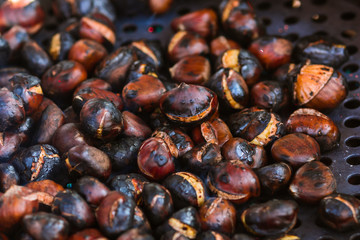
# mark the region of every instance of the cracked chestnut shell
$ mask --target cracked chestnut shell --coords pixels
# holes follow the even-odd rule
[[[272,195],[288,186],[289,183],[292,176],[292,172],[293,172],[291,168],[288,164],[282,162],[280,163],[276,163],[265,166],[260,168],[256,170],[257,175],[260,181],[262,192],[269,195]]]
[[[250,93],[251,101],[253,105],[259,108],[267,109],[274,112],[278,112],[282,108],[288,104],[289,97],[288,96],[288,91],[277,81],[262,81],[253,86]]]
[[[360,226],[360,200],[355,197],[351,195],[345,194],[332,194],[322,199],[319,206],[318,211],[318,218],[324,225],[333,229],[337,231],[345,231],[357,228]]]
[[[208,87],[216,93],[219,98],[219,102],[222,109],[227,110],[239,110],[245,108],[248,103],[249,95],[249,90],[247,85],[243,77],[236,71],[232,69],[228,68],[221,68],[212,76],[207,84]]]
[[[293,101],[295,105],[303,107],[312,108],[320,111],[327,110],[331,110],[338,106],[346,97],[348,93],[346,78],[342,74],[331,67],[325,65],[315,64],[308,64],[302,65],[300,64],[291,71],[289,72],[288,77],[292,87]]]
[[[205,87],[194,85],[189,85],[182,83],[178,87],[171,90],[167,92],[161,97],[160,102],[160,108],[163,114],[171,121],[175,123],[185,125],[196,124],[200,123],[209,119],[217,112],[218,108],[218,101],[217,97],[215,93],[209,89]]]
[[[195,142],[199,144],[206,142],[211,143],[217,144],[221,147],[228,141],[232,138],[232,135],[229,128],[225,122],[221,119],[220,118],[216,118],[211,120],[204,122],[192,130],[192,137]]]
[[[175,171],[175,167],[174,158],[171,154],[171,152],[165,141],[162,138],[152,137],[143,142],[139,150],[137,160],[138,166],[140,170],[143,174],[151,179],[156,180],[160,180],[164,178]]]
[[[154,66],[156,70],[157,70],[161,69],[164,65],[164,55],[163,57],[161,46],[159,42],[155,40],[140,40],[138,41],[132,41],[130,45],[129,46],[133,48],[134,52],[137,57],[137,59],[144,63],[146,63],[152,66]]]
[[[144,209],[145,214],[152,224],[156,226],[167,220],[170,215],[172,214],[174,209],[172,197],[168,189],[161,185],[156,183],[148,183],[144,185],[143,190],[141,194],[142,209]]]
[[[21,98],[15,94],[4,87],[0,89],[0,112],[1,116],[0,127],[0,132],[4,132],[4,131],[9,129],[10,128],[17,127],[24,121],[25,117],[25,110],[23,102]]]
[[[266,153],[264,148],[260,146],[251,143],[243,139],[239,138],[231,138],[227,143],[223,145],[222,149],[222,154],[225,160],[240,160],[248,166],[252,168],[257,168],[261,167],[265,165],[267,161]]]
[[[322,152],[330,150],[338,146],[340,140],[341,134],[337,126],[329,117],[322,113],[313,109],[307,108],[301,108],[292,113],[286,123],[286,131],[289,133],[303,133],[308,135],[314,138],[319,144]]]
[[[280,118],[277,114],[268,112],[265,110],[258,109],[253,107],[254,108],[248,108],[236,113],[232,114],[229,118],[227,123],[233,135],[233,136],[242,138],[254,144],[261,146],[265,146],[270,144],[277,139],[280,138],[284,131],[284,124],[282,123]]]
[[[234,203],[240,204],[245,202],[252,197],[258,197],[260,194],[260,183],[258,178],[254,171],[244,163],[239,160],[229,160],[231,161],[222,162],[211,168],[208,174],[207,181],[209,189],[218,197],[231,201]]]
[[[62,61],[67,59],[68,58],[68,54],[73,45],[75,41],[72,35],[68,32],[62,31],[63,32],[59,32],[52,36],[48,50],[49,54],[53,61],[57,62],[58,61]]]
[[[321,162],[319,161],[313,161],[305,164],[297,170],[289,187],[290,193],[294,198],[306,203],[314,204],[319,202],[323,198],[333,193],[336,189],[336,181],[331,169]]]
[[[201,206],[199,210],[199,214],[201,222],[202,229],[203,231],[210,230],[229,235],[231,235],[235,232],[236,226],[236,209],[230,201],[220,198],[210,198]]]
[[[217,60],[217,65],[216,63],[218,69],[223,68],[230,68],[236,71],[241,74],[245,81],[247,85],[251,87],[259,81],[261,73],[262,73],[263,69],[259,61],[253,54],[248,51],[244,49],[230,49],[225,51],[219,56]]]
[[[83,106],[80,112],[80,121],[81,129],[88,135],[97,139],[104,140],[111,140],[115,138],[120,134],[123,129],[123,120],[121,112],[119,111],[113,103],[107,100],[98,98],[94,98],[87,101]]]
[[[297,218],[298,210],[298,206],[296,202],[292,200],[282,200],[274,199],[264,203],[252,205],[241,214],[241,220],[247,231],[253,234],[260,236],[271,236],[284,234],[288,232],[295,226]]]
[[[197,176],[191,173],[187,172],[177,172],[169,176],[163,181],[163,185],[169,190],[173,199],[175,207],[179,209],[190,205],[196,207],[201,207],[204,203],[207,195],[207,191],[205,186],[201,179]]]

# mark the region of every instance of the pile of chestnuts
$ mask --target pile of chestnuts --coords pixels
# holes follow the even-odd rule
[[[297,222],[299,205],[312,205],[323,227],[337,231],[346,231],[360,227],[360,200],[353,196],[336,192],[336,181],[331,169],[320,161],[321,154],[337,147],[340,140],[339,127],[326,115],[347,97],[347,83],[345,77],[336,69],[349,59],[345,46],[336,39],[320,36],[309,36],[299,40],[296,45],[282,37],[267,35],[248,0],[221,0],[217,9],[202,9],[179,16],[170,23],[174,33],[165,48],[156,40],[138,39],[115,48],[119,36],[114,27],[119,2],[107,0],[51,0],[51,6],[59,24],[57,33],[53,35],[46,46],[31,38],[44,26],[45,12],[39,0],[5,0],[0,3],[0,239],[58,239],[62,240],[91,239],[141,240],[200,239],[234,240],[245,239],[301,239],[291,232]],[[163,14],[171,8],[172,0],[148,0],[148,8],[155,14]]]

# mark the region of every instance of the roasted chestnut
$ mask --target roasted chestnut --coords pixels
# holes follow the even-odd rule
[[[338,106],[346,97],[348,93],[347,84],[345,77],[333,68],[325,65],[313,64],[307,64],[303,65],[299,65],[289,72],[289,80],[292,85],[293,100],[294,104],[303,107],[313,108],[320,111],[327,110],[331,110]]]
[[[259,109],[252,107],[254,108],[245,109],[239,112],[233,114],[229,117],[228,121],[228,125],[232,133],[235,137],[239,137],[244,139],[254,144],[261,146],[265,146],[269,144],[279,138],[280,138],[284,131],[284,126],[280,118],[277,114],[268,112],[264,110]]]
[[[336,181],[331,169],[321,162],[319,161],[313,161],[303,165],[303,166],[298,169],[289,187],[290,192],[293,197],[303,202],[312,204],[317,203],[323,198],[333,193],[336,189]]]
[[[218,57],[224,53],[226,51],[232,49],[239,49],[241,48],[239,44],[237,42],[227,38],[223,36],[219,36],[211,41],[210,45],[211,53],[214,57]]]
[[[219,102],[222,109],[227,110],[239,110],[245,108],[248,102],[249,96],[249,90],[247,85],[243,77],[236,71],[232,69],[228,68],[222,68],[216,72],[210,79],[207,84],[208,87],[216,93],[219,98]]]
[[[89,88],[95,88],[104,90],[108,91],[112,91],[112,87],[111,87],[110,83],[109,83],[104,80],[97,78],[90,78],[80,83],[77,88],[76,88],[74,92],[74,96],[78,94],[77,93],[84,89]]]
[[[172,174],[166,178],[163,182],[163,184],[170,192],[174,202],[175,208],[179,209],[190,205],[196,207],[201,207],[205,201],[207,193],[206,187],[200,178],[193,174],[186,172],[178,172]]]
[[[58,128],[53,135],[52,140],[52,145],[58,150],[60,154],[64,154],[65,153],[73,147],[77,145],[87,144],[86,143],[86,139],[84,135],[79,129],[79,125],[74,123],[67,123]]]
[[[86,201],[88,203],[92,206],[98,206],[110,191],[108,187],[97,179],[93,177],[86,176],[81,178],[76,182],[74,188]]]
[[[134,62],[133,63],[129,70],[126,83],[132,82],[133,81],[139,78],[143,75],[150,75],[156,78],[159,78],[159,75],[157,69],[151,64],[147,63],[143,61],[138,60]]]
[[[195,142],[199,144],[204,142],[213,143],[218,145],[221,147],[228,141],[232,138],[232,135],[229,128],[224,121],[219,118],[216,118],[209,121],[203,122],[200,126],[196,127],[192,130],[192,137]]]
[[[225,160],[240,160],[248,166],[252,168],[258,168],[263,166],[266,164],[267,160],[265,149],[261,146],[256,145],[249,142],[243,139],[239,138],[231,138],[227,143],[223,145],[222,150],[222,154]]]
[[[287,89],[282,86],[280,82],[274,81],[262,81],[253,86],[250,93],[251,99],[252,104],[257,107],[270,110],[274,112],[278,112],[282,108],[287,105],[289,100],[288,93]]]
[[[50,43],[50,45],[48,51],[53,61],[57,62],[58,61],[62,61],[67,59],[68,58],[68,54],[73,45],[75,41],[71,34],[68,32],[63,31],[63,32],[56,33],[56,34],[52,36]]]
[[[196,33],[205,38],[211,38],[217,36],[218,26],[218,20],[217,15],[215,11],[211,9],[200,9],[202,10],[195,11],[176,18],[172,20],[171,25],[172,29],[176,32],[177,31],[183,30]]]
[[[5,87],[0,89],[0,111],[1,115],[0,128],[0,132],[4,132],[4,131],[18,126],[24,121],[25,117],[25,110],[23,102],[21,98],[17,95],[10,91],[6,88]]]
[[[51,180],[46,179],[44,180],[37,181],[35,182],[31,182],[25,185],[27,187],[35,191],[47,193],[53,197],[58,193],[64,191],[64,189],[62,186],[55,182]]]
[[[202,228],[203,231],[210,230],[230,235],[234,233],[236,226],[236,209],[230,201],[220,198],[210,198],[200,207],[199,212],[200,219]]]
[[[276,163],[265,166],[260,168],[256,170],[257,175],[260,181],[262,192],[266,194],[272,195],[288,186],[289,183],[292,176],[292,170],[290,166],[287,164],[282,162],[280,163]]]
[[[11,164],[7,163],[1,163],[0,166],[0,192],[5,192],[13,185],[17,185],[19,182],[19,176],[15,169]]]
[[[11,84],[9,81],[14,75],[19,74],[28,74],[28,72],[25,68],[17,67],[5,67],[0,69],[0,88],[5,87],[10,88]]]
[[[1,132],[0,135],[0,139],[1,143],[0,148],[0,162],[3,163],[8,163],[9,161],[19,148],[20,150],[20,145],[23,143],[23,139],[20,134],[16,133],[8,132]]]
[[[161,14],[167,12],[170,8],[173,1],[174,0],[149,0],[149,6],[151,11],[156,14]]]
[[[248,51],[244,49],[232,49],[224,51],[218,58],[217,61],[217,68],[230,68],[240,73],[244,79],[247,85],[252,86],[259,81],[261,73],[263,69],[259,61],[253,54]]]
[[[31,40],[29,40],[25,42],[21,48],[21,57],[24,65],[30,72],[39,77],[41,77],[46,70],[52,66],[52,62],[50,58],[44,49],[38,45],[35,41]],[[37,2],[36,0],[34,1]]]
[[[319,144],[322,151],[328,151],[332,149],[338,145],[340,140],[340,132],[336,124],[327,116],[313,109],[305,108],[301,108],[292,113],[286,123],[286,131],[289,133],[303,133],[308,135],[314,138]]]
[[[19,58],[18,53],[19,55],[19,51],[24,43],[30,39],[30,37],[25,28],[22,27],[18,25],[15,25],[3,34],[3,38],[7,41],[11,50],[11,57],[10,55],[11,60],[14,60]]]
[[[122,111],[124,129],[123,134],[129,137],[136,137],[145,139],[146,138],[150,136],[152,132],[151,128],[138,116],[134,114],[129,111]]]
[[[187,56],[208,54],[209,52],[209,48],[207,44],[205,39],[198,35],[197,34],[186,31],[179,31],[172,37],[168,46],[168,53],[169,59],[173,62],[177,62],[181,60],[183,58]]]
[[[245,202],[252,197],[258,197],[260,194],[260,183],[258,178],[254,171],[244,163],[239,160],[232,160],[230,161],[222,162],[216,165],[211,168],[208,174],[207,181],[209,189],[215,194],[219,197],[229,200],[235,203],[240,204]]]
[[[316,140],[308,135],[301,133],[293,133],[295,134],[290,134],[283,137],[275,141],[271,149],[271,153],[274,160],[281,162],[285,162],[289,164],[293,167],[297,168],[301,166],[305,163],[316,160],[320,159],[320,147]]]
[[[140,40],[138,41],[134,41],[129,45],[134,51],[137,57],[137,59],[144,63],[150,64],[150,65],[154,66],[157,70],[162,68],[164,64],[164,56],[163,56],[161,47],[160,42],[153,40]]]
[[[247,231],[253,234],[260,236],[271,236],[284,234],[288,232],[295,226],[297,219],[298,210],[298,206],[296,202],[292,200],[282,200],[274,199],[264,203],[252,205],[241,214],[241,220]]]
[[[218,102],[216,94],[212,91],[207,88],[201,86],[193,85],[188,85],[183,82],[180,86],[169,91],[164,94],[163,95],[160,100],[160,108],[164,115],[171,121],[175,123],[184,125],[195,124],[200,123],[209,119],[217,112],[218,108]]]

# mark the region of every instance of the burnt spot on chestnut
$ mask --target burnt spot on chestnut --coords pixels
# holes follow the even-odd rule
[[[289,183],[292,176],[292,170],[290,166],[285,163],[281,162],[282,163],[276,163],[265,166],[260,168],[256,170],[257,175],[260,181],[262,192],[269,195],[272,195],[281,190],[287,187]]]
[[[219,70],[212,76],[207,84],[208,87],[216,93],[219,98],[220,105],[222,109],[227,110],[238,110],[243,109],[247,105],[249,97],[249,90],[247,85],[243,77],[236,71],[232,69],[228,68],[223,68]]]
[[[161,47],[160,42],[153,40],[138,40],[140,41],[135,41],[131,42],[130,47],[132,47],[133,48],[138,60],[139,60],[144,63],[146,63],[155,67],[156,70],[161,69],[164,65],[164,56],[163,56]]]
[[[212,91],[207,88],[201,86],[193,85],[188,85],[183,83],[178,87],[173,89],[165,93],[160,100],[160,108],[164,115],[171,121],[175,123],[187,125],[200,123],[209,119],[217,112],[218,108],[218,102],[216,94]]]
[[[163,182],[164,186],[169,190],[173,198],[174,204],[177,209],[179,209],[190,205],[196,207],[200,207],[204,204],[207,194],[206,188],[204,184],[200,178],[195,175],[188,172],[177,172],[167,177]]]
[[[135,80],[139,78],[143,75],[150,75],[156,78],[159,78],[159,75],[157,69],[151,64],[147,63],[143,61],[138,60],[134,62],[133,63],[129,70],[126,83],[128,83]]]
[[[172,37],[168,46],[168,53],[169,59],[173,62],[177,62],[183,58],[187,56],[196,55],[204,55],[209,53],[209,48],[207,44],[205,39],[198,35],[197,34],[186,31],[179,31]]]
[[[71,148],[63,157],[66,166],[69,173],[72,178],[77,178],[82,176],[87,175],[95,177],[102,179],[106,179],[110,176],[111,170],[111,162],[108,156],[102,151],[94,147],[87,145],[78,145]]]
[[[280,83],[276,81],[262,81],[253,86],[250,93],[251,99],[252,104],[257,107],[270,110],[274,112],[278,112],[282,108],[288,104],[289,97],[288,96],[288,90],[282,87]]]
[[[331,194],[321,200],[319,207],[318,214],[318,219],[326,226],[337,231],[341,232],[357,228],[360,226],[360,200],[355,197],[351,195],[345,194]]]
[[[258,178],[254,171],[244,163],[239,160],[232,160],[230,161],[222,162],[212,167],[208,174],[207,181],[209,189],[217,196],[231,201],[240,204],[245,202],[252,197],[258,197],[260,194],[260,183]]]
[[[5,67],[0,69],[0,88],[5,87],[10,88],[11,84],[9,80],[15,75],[18,74],[28,74],[28,72],[25,68],[19,67]]]
[[[21,49],[21,57],[25,66],[30,72],[39,77],[41,77],[46,70],[52,66],[52,62],[50,58],[44,49],[41,48],[36,42],[32,40],[27,40],[23,45]]]
[[[288,232],[295,226],[297,218],[298,210],[298,206],[296,202],[291,200],[281,200],[275,199],[264,203],[252,205],[241,214],[241,220],[247,231],[253,234],[260,236],[271,236],[284,234]]]
[[[348,60],[349,56],[348,52],[345,45],[340,41],[334,38],[329,36],[317,35],[312,35],[301,38],[297,43],[294,48],[293,55],[295,59],[299,62],[303,62],[309,59],[313,64],[322,64],[330,66],[337,68],[339,67]]]
[[[68,55],[69,52],[75,42],[75,41],[71,34],[67,32],[63,31],[63,32],[56,33],[56,34],[52,36],[48,50],[49,54],[53,61],[57,62],[58,61],[62,61],[67,59]]]
[[[152,137],[143,142],[138,153],[137,161],[139,169],[143,174],[151,179],[156,180],[160,180],[164,178],[175,171],[174,159],[169,148],[166,143],[162,138]]]
[[[76,183],[74,187],[74,188],[86,201],[88,203],[92,206],[98,206],[110,191],[108,187],[103,183],[101,182],[96,178],[88,176],[87,176],[80,178]]]
[[[239,138],[231,138],[227,143],[223,145],[222,150],[222,154],[225,160],[240,160],[248,166],[252,168],[258,168],[263,166],[266,164],[267,160],[265,149],[262,147],[251,143],[243,139]]]
[[[230,39],[228,39],[224,36],[219,36],[211,41],[210,46],[211,50],[211,54],[215,57],[218,57],[226,51],[232,49],[239,49],[241,48],[239,44],[237,42]]]
[[[316,160],[320,159],[320,147],[314,138],[302,133],[293,133],[295,134],[290,134],[283,137],[274,142],[271,149],[271,152],[273,159],[279,162],[285,162],[296,168],[301,166],[305,163]]]
[[[168,189],[161,185],[156,183],[148,183],[145,184],[142,192],[141,197],[142,206],[146,215],[154,226],[156,226],[160,224],[166,220],[172,214],[174,209],[172,197]]]
[[[19,176],[17,172],[13,166],[11,164],[7,163],[1,163],[0,166],[0,192],[5,192],[13,185],[18,185],[19,181]]]
[[[279,116],[274,113],[270,113],[265,110],[254,108],[246,109],[239,112],[233,114],[229,117],[228,121],[228,125],[232,133],[235,137],[239,137],[244,139],[254,144],[261,146],[265,146],[277,139],[283,134],[284,130],[284,126]]]
[[[94,98],[95,99],[88,100],[83,106],[80,112],[80,122],[82,130],[87,134],[97,139],[104,140],[112,140],[120,134],[123,129],[123,121],[121,112],[117,109],[113,103],[109,101],[104,99]]]
[[[201,222],[201,227],[203,231],[210,230],[226,234],[231,235],[235,232],[236,226],[236,209],[230,201],[220,198],[210,198],[205,202],[203,206],[201,206],[199,210],[199,214]]]
[[[308,135],[314,138],[319,144],[322,151],[328,151],[338,146],[340,139],[341,134],[336,124],[327,116],[313,109],[305,108],[301,108],[292,113],[286,123],[286,131],[289,133],[303,133]]]
[[[312,204],[317,203],[323,198],[333,193],[336,189],[336,181],[332,172],[326,165],[319,161],[313,161],[303,165],[303,166],[298,169],[289,187],[290,192],[293,197],[303,202]]]
[[[1,88],[0,91],[0,111],[1,115],[0,128],[0,132],[4,132],[4,131],[18,126],[24,121],[25,117],[25,110],[23,102],[21,98],[17,95],[10,91],[6,88]]]

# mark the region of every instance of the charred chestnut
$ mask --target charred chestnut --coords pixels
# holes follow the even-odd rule
[[[11,128],[19,126],[24,120],[25,118],[25,110],[23,102],[21,98],[17,95],[10,91],[6,88],[1,88],[0,91],[0,111],[1,115],[0,128],[0,132],[3,132]]]
[[[11,84],[9,81],[14,75],[19,74],[27,74],[28,72],[25,68],[17,67],[5,67],[0,69],[0,88],[5,87],[10,88]]]
[[[0,166],[0,192],[5,192],[13,185],[17,185],[19,182],[19,176],[15,169],[11,164],[7,163],[1,163]]]
[[[265,146],[277,139],[280,138],[284,131],[284,126],[280,118],[277,114],[267,112],[267,111],[255,108],[251,108],[249,109],[245,109],[237,113],[231,114],[228,121],[228,125],[231,131],[234,136],[242,138],[254,144],[261,146]]]
[[[312,204],[319,202],[323,198],[333,193],[336,189],[336,181],[334,176],[331,170],[326,165],[319,161],[313,161],[303,165],[303,166],[298,169],[289,187],[290,192],[293,197],[304,202]]]
[[[229,128],[224,121],[219,118],[215,118],[215,119],[208,121],[204,122],[199,126],[193,129],[192,132],[192,137],[195,142],[199,144],[204,142],[213,143],[218,145],[221,147],[228,141],[232,138],[232,135]]]
[[[243,224],[248,231],[253,234],[260,236],[272,236],[277,235],[284,234],[288,232],[295,226],[297,218],[298,211],[298,207],[297,203],[291,200],[281,200],[275,199],[264,203],[258,204],[251,206],[242,213],[241,218]]]
[[[257,175],[260,181],[262,192],[271,195],[285,188],[289,184],[292,174],[292,170],[290,166],[285,163],[277,163],[269,165],[260,168],[256,170]]]
[[[202,229],[203,231],[210,230],[215,231],[229,235],[231,235],[234,233],[236,225],[236,209],[230,201],[220,198],[209,198],[199,210],[199,214],[201,222]]]
[[[164,178],[175,171],[174,159],[169,148],[166,143],[162,138],[152,137],[143,142],[139,150],[137,160],[138,166],[141,172],[145,175],[151,179],[156,180],[160,180]]]
[[[240,160],[232,160],[230,161],[222,162],[211,168],[208,174],[207,181],[210,190],[214,193],[219,197],[229,200],[235,203],[240,204],[245,202],[252,197],[256,197],[260,195],[260,184],[259,180],[257,176],[253,170]]]
[[[75,183],[74,189],[82,196],[83,196],[87,203],[88,203],[92,206],[98,206],[110,191],[108,187],[97,179],[93,177],[86,176],[81,178]]]
[[[183,58],[172,67],[170,69],[172,79],[178,82],[183,82],[189,84],[193,84],[204,85],[208,81],[210,77],[211,69],[210,63],[205,57],[201,56],[193,55],[195,56],[187,56]]]
[[[159,76],[158,72],[155,67],[151,64],[147,63],[143,61],[138,60],[134,62],[133,63],[129,70],[126,83],[128,83],[133,81],[139,78],[143,75],[150,75],[156,78],[159,78]]]
[[[343,194],[332,194],[322,199],[320,203],[318,217],[321,222],[327,226],[337,231],[344,231],[355,228],[360,226],[360,200],[355,197],[351,195]]]
[[[163,186],[159,184],[155,183],[149,183],[145,184],[143,190],[141,194],[141,200],[144,211],[146,215],[149,219],[152,224],[156,226],[165,221],[172,214],[174,209],[172,197],[169,191]]]
[[[253,54],[246,50],[242,49],[231,49],[225,51],[218,57],[217,62],[217,68],[230,68],[236,71],[241,74],[245,81],[247,85],[252,86],[259,81],[260,76],[263,69],[259,61]]]
[[[338,106],[347,96],[348,92],[346,80],[344,76],[333,68],[325,65],[309,64],[304,65],[299,65],[292,70],[289,74],[289,80],[292,85],[293,102],[299,106],[311,108],[322,111],[323,110],[331,110]]]
[[[340,140],[340,132],[338,128],[334,122],[327,116],[313,109],[305,108],[301,108],[292,113],[286,123],[286,131],[289,133],[304,133],[314,138],[319,144],[322,151],[328,151],[332,149],[338,145]]]
[[[58,61],[62,61],[67,59],[68,55],[69,52],[73,45],[75,41],[71,34],[67,32],[59,32],[54,35],[51,39],[50,44],[48,51],[53,61],[57,62]]]
[[[141,194],[145,185],[145,184],[149,183],[147,179],[142,175],[134,173],[129,174],[117,175],[110,181],[109,185],[111,189],[121,193],[132,199],[136,202],[138,203],[141,199]]]
[[[131,42],[130,47],[132,47],[137,57],[137,59],[144,63],[146,63],[155,67],[155,69],[160,69],[163,67],[164,63],[164,57],[162,53],[161,45],[158,41],[150,40],[141,40],[139,41],[135,41]]]
[[[168,53],[169,59],[173,62],[177,62],[181,60],[183,58],[187,56],[208,54],[209,52],[209,48],[207,44],[205,39],[198,35],[197,34],[186,31],[179,31],[172,37],[168,46]]]
[[[118,136],[123,129],[123,121],[121,112],[117,109],[113,103],[107,100],[95,98],[86,102],[83,106],[80,112],[80,121],[81,127],[85,133],[97,139],[104,140],[111,140]]]
[[[214,57],[218,57],[221,55],[226,51],[232,49],[239,49],[241,48],[239,44],[236,42],[223,36],[220,36],[212,40],[210,45],[211,53]]]
[[[278,112],[282,108],[288,104],[288,90],[282,87],[280,83],[276,81],[262,81],[253,86],[250,93],[251,99],[252,104],[257,107],[270,110],[274,112]]]
[[[209,89],[201,86],[193,85],[189,85],[182,83],[180,86],[169,91],[164,94],[163,95],[160,100],[160,108],[163,113],[169,120],[175,123],[187,125],[200,123],[209,119],[217,112],[218,108],[218,102],[217,97],[215,93]]]
[[[169,176],[163,181],[163,185],[169,190],[173,199],[175,207],[179,209],[190,205],[196,207],[201,207],[205,201],[207,193],[206,188],[204,184],[200,178],[190,173],[186,172],[178,172]]]
[[[122,111],[124,129],[123,134],[129,137],[136,137],[145,139],[146,138],[150,136],[152,132],[151,128],[138,116],[128,111]]]
[[[305,163],[316,160],[320,159],[320,147],[314,138],[302,133],[293,133],[295,134],[290,134],[283,137],[274,142],[271,149],[271,153],[274,160],[281,162],[285,162],[296,168],[301,166]]]
[[[227,143],[223,145],[222,150],[222,154],[225,160],[240,160],[248,166],[252,168],[258,168],[263,166],[266,164],[267,160],[265,149],[262,147],[251,143],[243,139],[239,138],[231,138]]]
[[[195,11],[176,18],[172,20],[171,25],[172,29],[176,32],[182,30],[196,33],[205,38],[211,38],[217,36],[218,26],[218,20],[217,15],[215,11],[211,9],[203,9],[201,10]]]
[[[39,77],[41,77],[46,70],[52,66],[52,62],[50,58],[44,49],[39,46],[36,42],[32,40],[27,40],[23,45],[21,49],[21,57],[25,66],[30,72]]]
[[[98,149],[94,147],[87,145],[78,145],[73,147],[63,156],[65,164],[70,175],[74,178],[80,177],[84,175],[88,175],[102,179],[106,179],[110,176],[111,170],[111,163],[109,157],[105,153]]]
[[[54,147],[58,150],[60,154],[64,154],[65,153],[73,147],[77,145],[79,145],[86,144],[86,140],[84,134],[80,132],[79,127],[77,124],[71,123],[67,123],[58,128],[54,134],[52,138],[52,143]]]

